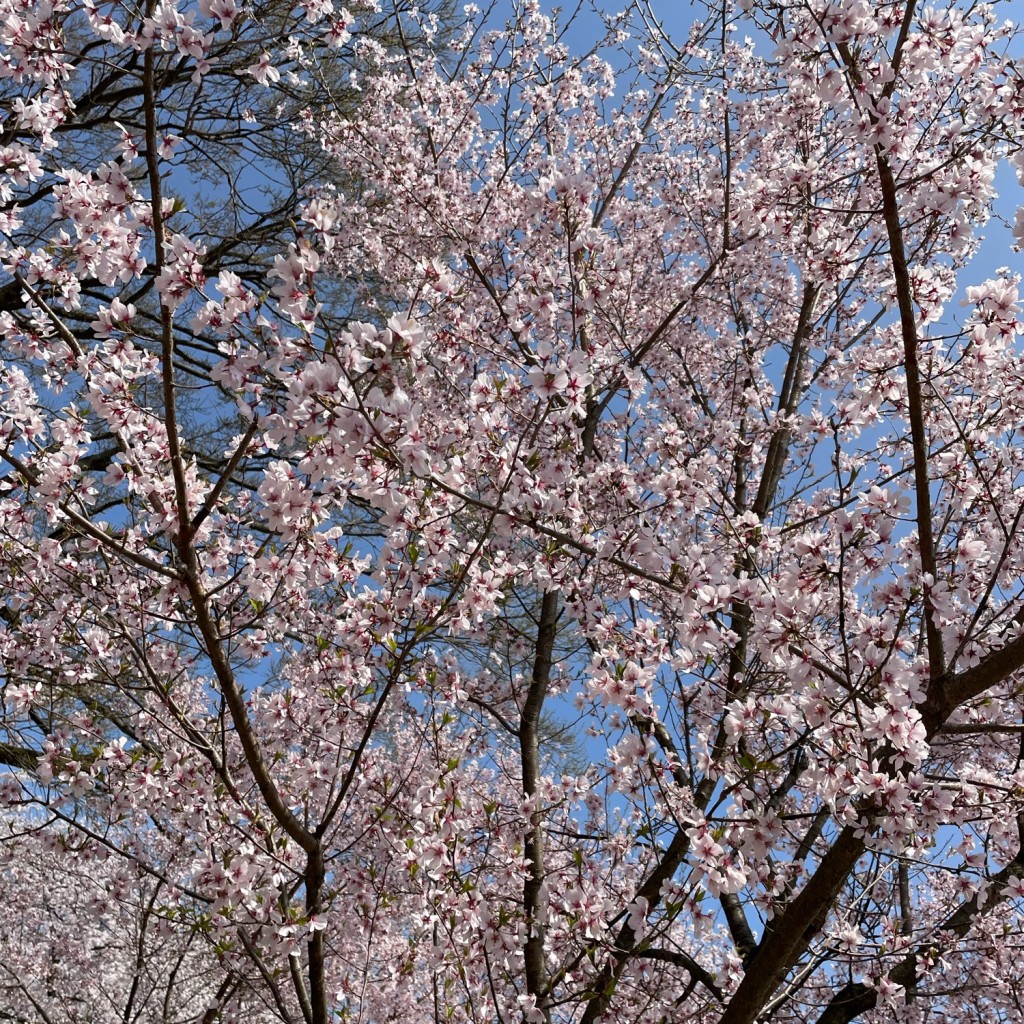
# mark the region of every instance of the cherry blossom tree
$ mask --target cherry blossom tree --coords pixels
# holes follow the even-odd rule
[[[700,9],[686,38],[670,38],[644,2],[605,22],[601,44],[574,55],[563,24],[532,0],[477,15],[439,52],[430,15],[400,15],[393,47],[359,27],[375,10],[314,0],[275,21],[237,3],[3,2],[5,312],[0,315],[0,661],[3,679],[0,886],[15,923],[0,935],[0,1012],[13,1021],[488,1022],[1022,1021],[1024,896],[1024,530],[1024,357],[1017,275],[972,266],[993,207],[1000,163],[1024,169],[1018,27],[995,5],[752,0]],[[232,75],[272,94],[291,73],[304,102],[275,112],[322,177],[253,227],[277,251],[264,275],[242,273],[203,239],[203,192],[175,161],[174,126],[215,123],[228,133],[274,106],[205,106]],[[115,109],[118,82],[136,98],[138,123],[89,138],[89,105]],[[359,110],[334,109],[322,54],[340,54],[357,75]]]

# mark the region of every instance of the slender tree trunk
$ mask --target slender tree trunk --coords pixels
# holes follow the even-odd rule
[[[547,591],[542,600],[532,678],[521,715],[519,737],[524,794],[533,804],[526,833],[524,853],[528,863],[523,890],[523,900],[527,926],[527,939],[525,947],[525,969],[527,990],[549,1021],[551,1015],[545,1004],[547,983],[544,952],[544,853],[543,812],[539,805],[540,751],[539,727],[542,708],[549,684],[559,605],[558,591]]]

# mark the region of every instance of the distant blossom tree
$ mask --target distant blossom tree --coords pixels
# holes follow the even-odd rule
[[[701,8],[686,39],[667,38],[646,2],[606,20],[604,42],[580,58],[568,51],[564,25],[531,0],[469,17],[440,47],[437,16],[315,0],[292,8],[221,0],[0,0],[2,230],[0,300],[0,901],[0,1019],[21,1022],[504,1023],[1024,1022],[1024,349],[1018,275],[971,273],[1002,159],[1024,172],[1024,79],[1014,60],[1019,29],[993,5],[748,0]],[[243,146],[250,124],[285,177],[250,192]],[[232,194],[228,222],[210,211]]]

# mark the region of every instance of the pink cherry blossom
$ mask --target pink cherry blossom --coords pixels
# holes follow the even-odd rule
[[[0,936],[2,1008],[21,1021],[449,1021],[459,1024],[690,1020],[723,1024],[1019,1019],[1024,882],[1020,683],[1024,664],[1024,331],[1018,274],[983,269],[981,236],[1018,204],[1001,162],[1022,171],[1018,29],[991,6],[752,1],[700,9],[684,34],[668,36],[657,4],[633,2],[584,47],[585,25],[531,0],[450,22],[434,7],[393,13],[319,0],[261,10],[227,0],[130,5],[114,0],[0,0],[0,74],[7,90],[0,245],[0,894],[12,920]],[[290,172],[314,168],[289,195],[272,159],[286,138]]]

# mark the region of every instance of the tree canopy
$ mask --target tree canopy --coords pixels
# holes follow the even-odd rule
[[[468,1024],[1024,1022],[1024,344],[1018,273],[976,265],[986,226],[1016,204],[995,187],[1003,163],[1024,174],[1024,91],[1012,5],[745,0],[697,6],[684,38],[667,33],[646,1],[595,21],[599,42],[535,0],[465,10],[226,0],[0,0],[0,686],[0,892],[11,923],[0,931],[0,1018],[24,1023]]]

